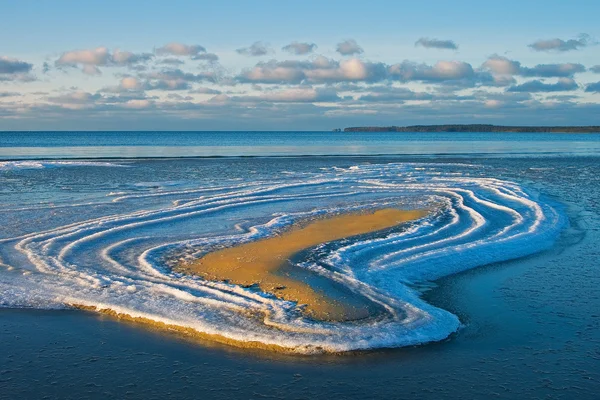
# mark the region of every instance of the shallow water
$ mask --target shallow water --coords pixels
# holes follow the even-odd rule
[[[2,174],[6,182],[2,214],[6,222],[0,242],[2,305],[14,307],[58,308],[73,305],[106,309],[233,340],[287,348],[299,353],[331,352],[405,346],[443,339],[460,327],[457,316],[422,301],[413,286],[482,265],[531,254],[552,246],[566,220],[559,204],[515,182],[499,179],[480,165],[457,162],[450,163],[361,161],[349,165],[341,159],[288,159],[236,159],[119,160],[110,162],[45,162],[41,168],[30,168],[28,162],[14,163]],[[273,235],[299,221],[320,215],[385,207],[434,210],[425,217],[387,230],[317,246],[296,262],[297,266],[327,278],[382,307],[386,312],[364,320],[333,323],[307,318],[295,303],[284,301],[251,288],[209,281],[172,271],[173,266],[224,246],[231,246]],[[28,187],[34,188],[30,196],[23,196]]]
[[[496,158],[410,159],[403,157],[358,157],[211,159],[74,161],[70,164],[13,162],[4,164],[1,174],[2,218],[0,257],[10,267],[0,270],[4,310],[0,310],[0,327],[3,333],[0,383],[12,394],[99,397],[104,393],[137,396],[195,395],[208,390],[214,398],[245,398],[257,396],[363,398],[416,396],[424,398],[490,397],[490,391],[500,398],[595,398],[599,385],[600,338],[598,249],[600,168],[599,157]],[[293,304],[222,285],[211,286],[210,297],[202,282],[173,274],[168,267],[182,257],[197,256],[216,247],[238,243],[272,234],[301,218],[332,210],[344,210],[392,204],[396,207],[437,206],[439,212],[427,219],[375,235],[318,246],[294,262],[380,302],[388,311],[386,317],[357,324],[331,326],[300,317]],[[254,339],[292,344],[300,351],[333,350],[372,349],[344,355],[285,356],[196,342],[88,313],[54,309],[70,302],[101,305],[231,334],[251,332]],[[286,334],[239,315],[235,307],[277,310],[272,320],[286,327]],[[393,350],[385,348],[422,343],[449,337],[441,342]],[[22,311],[13,307],[31,307],[45,311]]]

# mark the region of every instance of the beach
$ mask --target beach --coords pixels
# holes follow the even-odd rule
[[[562,394],[573,394],[582,399],[596,399],[599,378],[596,366],[599,346],[596,289],[599,282],[595,262],[599,238],[596,229],[600,223],[597,195],[598,162],[595,158],[547,158],[540,159],[503,159],[478,159],[474,163],[487,166],[503,179],[522,179],[532,186],[542,186],[549,195],[562,201],[571,222],[553,248],[532,256],[482,267],[447,277],[423,289],[426,301],[455,313],[465,325],[447,340],[421,346],[337,355],[299,356],[255,349],[241,349],[150,327],[78,310],[0,310],[2,386],[10,393],[32,398],[43,394],[64,398],[100,398],[104,396],[158,398],[171,397],[191,397],[208,390],[214,399],[278,396],[283,390],[289,398],[312,397],[318,399],[339,398],[418,397],[426,399],[460,399],[467,390],[472,399],[488,399],[491,391],[501,398],[558,397]],[[356,160],[337,162],[340,166],[356,164]],[[569,184],[565,185],[565,174],[572,170],[578,173],[569,175]]]
[[[315,291],[308,283],[294,279],[280,270],[290,263],[289,259],[297,253],[310,247],[337,240],[390,228],[407,221],[417,219],[426,215],[425,211],[409,211],[393,209],[385,209],[358,214],[330,216],[309,222],[273,237],[209,253],[198,260],[178,267],[184,272],[199,275],[208,280],[229,282],[238,285],[247,286],[258,285],[261,291],[269,293],[286,300],[295,302],[303,307],[303,312],[312,317],[321,320],[344,321],[368,317],[367,307],[356,308],[344,303],[344,295],[341,299],[332,297],[333,288],[329,287],[321,291]]]
[[[597,243],[597,158],[582,154],[559,156],[544,153],[523,157],[512,155],[454,157],[384,156],[72,159],[48,160],[8,160],[2,163],[4,229],[0,238],[2,305],[0,325],[5,337],[1,380],[14,393],[52,392],[51,381],[62,391],[74,377],[72,365],[84,365],[72,389],[73,395],[108,393],[163,396],[170,392],[184,395],[218,385],[209,378],[242,369],[264,374],[258,393],[271,396],[284,384],[291,395],[306,391],[316,396],[352,396],[342,386],[362,396],[393,396],[397,379],[403,382],[403,391],[436,398],[460,382],[484,393],[485,375],[497,376],[496,389],[523,396],[532,387],[545,394],[566,386],[584,398],[593,398],[596,339],[594,249]],[[252,397],[255,374],[241,372],[235,382],[214,396]],[[155,371],[179,371],[194,383],[157,385]],[[28,386],[25,365],[40,365],[36,378],[49,384]],[[124,368],[132,363],[145,364],[133,378]],[[358,372],[373,385],[357,385]],[[428,393],[431,378],[441,383]],[[20,194],[25,187],[36,187],[25,197]],[[531,365],[556,365],[543,371]],[[235,272],[238,267],[248,271],[247,275]]]

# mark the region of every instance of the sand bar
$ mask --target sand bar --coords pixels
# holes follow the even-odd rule
[[[365,311],[350,306],[341,299],[329,296],[321,290],[316,290],[306,282],[294,278],[284,271],[290,264],[289,260],[295,254],[305,249],[324,243],[390,228],[407,221],[423,217],[428,212],[421,210],[403,210],[388,208],[372,212],[337,215],[315,220],[293,228],[276,236],[209,253],[197,260],[180,266],[180,271],[201,276],[207,280],[224,281],[245,286],[258,285],[261,291],[273,294],[277,297],[303,305],[303,311],[312,318],[323,320],[338,321],[363,317]]]

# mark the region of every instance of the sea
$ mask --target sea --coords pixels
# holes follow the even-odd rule
[[[204,398],[365,399],[370,398],[477,399],[599,399],[600,372],[600,134],[495,133],[225,132],[0,132],[0,398]],[[320,290],[327,293],[327,281],[375,305],[378,311],[362,319],[344,322],[315,320],[301,311],[301,305],[261,292],[257,286],[244,287],[183,274],[176,267],[212,251],[277,235],[300,222],[325,216],[383,208],[428,210],[427,216],[386,230],[322,244],[302,252],[291,261],[302,276],[314,276]],[[287,348],[287,353],[228,345],[116,317],[114,313],[191,330],[237,342]]]

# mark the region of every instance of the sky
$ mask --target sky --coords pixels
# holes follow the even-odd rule
[[[62,1],[7,0],[0,3],[0,130],[328,130],[353,126],[465,123],[487,123],[511,125],[600,125],[600,1],[435,1],[259,1]]]

